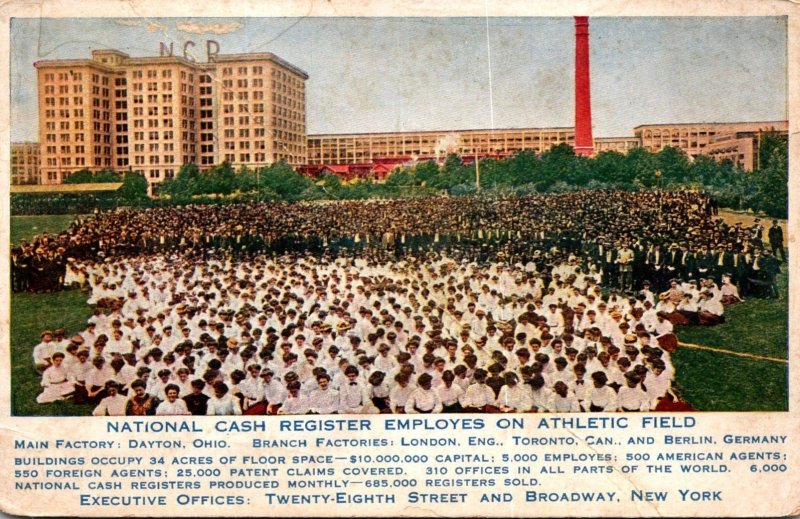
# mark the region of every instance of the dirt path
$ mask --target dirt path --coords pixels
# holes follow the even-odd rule
[[[764,238],[766,241],[767,231],[772,224],[772,218],[765,216],[757,215],[750,213],[735,211],[727,209],[720,209],[718,216],[724,220],[729,225],[734,225],[739,221],[745,228],[753,225],[755,218],[760,218],[762,226],[764,227]],[[786,220],[778,219],[778,225],[783,229],[784,241],[784,246],[788,246],[788,233]]]

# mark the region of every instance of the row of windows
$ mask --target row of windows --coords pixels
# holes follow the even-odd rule
[[[71,126],[69,120],[61,120],[59,123],[59,130],[69,130]],[[76,121],[72,124],[72,128],[78,130],[84,130],[84,121]],[[54,131],[56,129],[56,125],[55,121],[49,121],[45,123],[46,130],[50,131]],[[82,112],[80,115],[82,116]]]
[[[155,116],[159,115],[159,106],[149,106],[147,109],[147,116]],[[144,107],[133,107],[133,116],[144,116]],[[162,115],[172,115],[173,111],[172,106],[163,106],[161,112]]]
[[[233,150],[238,149],[242,150],[246,149],[250,149],[250,141],[238,141],[238,147],[237,145],[237,141],[226,141],[223,147],[227,150]],[[266,142],[262,140],[258,140],[253,142],[254,146],[252,147],[255,149],[266,149]]]
[[[266,162],[266,153],[260,152],[251,155],[250,153],[242,153],[238,155],[240,163],[251,163],[251,156],[256,163],[262,163]],[[235,163],[237,155],[234,153],[228,153],[224,154],[224,161],[231,163]],[[276,162],[278,159],[278,154],[274,155]]]
[[[247,79],[238,79],[234,84],[234,80],[222,80],[222,87],[227,90],[232,89],[235,87],[239,89],[253,88],[263,88],[264,84],[263,79],[256,78],[251,81]]]
[[[236,105],[237,113],[264,113],[264,103],[256,103],[252,105],[244,104],[237,104],[239,105],[227,104],[223,105],[223,113],[228,114],[234,113],[234,108]],[[253,106],[251,111],[250,106]]]
[[[49,94],[54,95],[55,93],[55,85],[45,85],[45,94]],[[72,89],[73,93],[83,93],[83,84],[74,84]],[[60,85],[58,92],[60,94],[69,94],[69,85]]]
[[[135,165],[143,165],[146,163],[152,165],[157,165],[162,163],[161,159],[162,157],[158,155],[142,156],[144,155],[134,155],[133,160]],[[163,164],[172,164],[176,163],[176,157],[173,155],[167,155],[163,157]],[[195,145],[188,146],[184,145],[183,150],[184,153],[188,153],[195,154]],[[183,155],[184,163],[189,163],[189,155]]]
[[[249,98],[250,91],[240,91],[238,92],[228,91],[223,93],[222,97],[223,101],[233,101],[234,99],[243,100],[248,100]],[[254,101],[255,100],[263,100],[264,91],[252,91]],[[208,98],[206,99],[210,101],[212,99]]]
[[[70,145],[61,145],[60,148],[60,154],[68,154],[72,153],[73,149]],[[58,147],[50,145],[46,147],[46,153],[52,155],[57,153]],[[74,148],[74,153],[79,154],[85,153],[85,147],[82,145],[76,145]],[[96,151],[99,147],[95,147]]]
[[[236,130],[229,128],[224,130],[223,134],[226,139],[231,139],[235,138],[236,134]],[[250,138],[250,128],[241,128],[238,132],[238,138]],[[263,128],[253,128],[253,135],[256,137],[264,137],[266,133],[266,129],[262,127]]]
[[[169,152],[174,150],[174,143],[168,142],[163,144],[156,142],[152,142],[147,145],[149,152],[153,153],[161,151],[161,150]],[[138,143],[134,145],[134,152],[139,153],[143,153],[145,150],[145,143]]]
[[[181,134],[181,139],[184,141],[195,141],[195,132],[182,131]],[[134,132],[133,141],[141,141],[145,140],[145,132],[141,131],[136,131],[138,132]],[[151,131],[147,133],[149,140],[159,140],[158,132]],[[169,139],[173,139],[171,138],[172,132],[164,132],[164,135],[170,135]],[[166,136],[164,140],[167,140]]]
[[[77,81],[82,81],[82,73],[78,72],[74,72],[70,71],[69,73],[65,72],[59,73],[57,75],[59,81],[65,81],[70,80]],[[55,81],[56,75],[55,73],[44,73],[44,80],[48,82]]]
[[[132,77],[135,79],[144,79],[145,77],[148,79],[157,79],[159,76],[158,69],[151,68],[144,70],[138,69],[132,71]],[[161,71],[161,79],[168,79],[172,78],[172,69],[164,68]],[[188,78],[189,82],[194,82],[194,74],[181,71],[180,74],[180,79],[185,80]],[[202,75],[201,77],[201,83],[202,81]]]
[[[145,72],[148,79],[153,79],[158,77],[158,69],[147,69],[145,70],[135,70],[131,73],[134,79],[143,79]],[[172,78],[172,69],[161,69],[161,78]]]
[[[147,128],[156,128],[161,127],[166,128],[170,128],[174,126],[175,118],[166,118],[162,120],[161,126],[158,119],[147,119]],[[194,130],[195,126],[195,121],[193,120],[181,119],[181,128],[188,128]],[[133,119],[133,128],[145,128],[145,119]]]
[[[263,66],[253,66],[252,69],[246,66],[241,66],[237,68],[237,73],[240,75],[247,75],[249,70],[251,70],[253,75],[258,75],[263,74]],[[233,73],[233,67],[224,67],[222,70],[222,76],[231,76]]]

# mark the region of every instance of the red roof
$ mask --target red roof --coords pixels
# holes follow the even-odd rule
[[[345,174],[349,173],[350,169],[349,165],[324,165],[320,167],[320,171],[329,171],[336,174]]]
[[[382,164],[376,164],[372,169],[372,171],[377,172],[386,172],[386,173],[390,172],[395,169],[398,165],[399,164],[386,164],[380,163]]]

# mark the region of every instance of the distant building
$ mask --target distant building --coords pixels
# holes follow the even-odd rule
[[[305,90],[306,72],[269,53],[227,55],[216,54],[211,62],[199,63],[171,55],[137,58],[116,50],[94,50],[91,59],[46,60],[35,63],[38,75],[39,129],[41,148],[41,184],[56,184],[80,169],[142,172],[152,185],[174,177],[182,164],[193,163],[206,167],[226,161],[234,165],[265,166],[283,159],[295,167],[306,163]]]
[[[594,153],[597,154],[606,151],[614,151],[626,154],[631,149],[640,147],[640,142],[637,138],[631,137],[596,137],[594,140]]]
[[[234,166],[263,167],[281,160],[314,177],[326,166],[348,166],[346,175],[336,168],[327,170],[348,178],[384,178],[396,167],[427,160],[443,161],[452,152],[468,160],[509,157],[524,149],[540,154],[561,143],[575,147],[575,130],[571,127],[506,129],[486,129],[306,135],[305,72],[271,53],[215,54],[204,64],[167,53],[158,57],[132,57],[118,50],[93,50],[91,58],[37,61],[40,147],[28,143],[11,182],[32,182],[35,177],[42,184],[59,184],[71,174],[82,169],[142,172],[153,186],[174,177],[183,164],[193,163],[205,169],[226,161]],[[615,151],[626,153],[637,146],[656,152],[669,145],[682,149],[691,158],[705,154],[719,160],[730,159],[747,171],[757,167],[758,136],[768,131],[788,132],[788,121],[765,122],[658,124],[637,125],[633,136],[593,138],[594,152]],[[22,170],[21,165],[39,167]]]
[[[742,170],[751,172],[760,167],[759,160],[759,151],[762,137],[766,134],[774,134],[784,139],[788,139],[788,129],[785,124],[782,130],[775,129],[754,131],[740,131],[715,135],[704,151],[704,155],[714,158],[718,162],[727,160],[731,162]]]
[[[317,134],[308,136],[308,162],[310,166],[381,162],[387,159],[405,159],[411,161],[434,160],[443,161],[449,153],[501,158],[510,156],[521,150],[531,150],[539,154],[561,143],[574,144],[574,132],[571,127],[554,128],[456,130],[436,131],[339,134]]]
[[[12,185],[23,185],[38,184],[40,179],[39,167],[40,163],[39,142],[17,142],[11,144],[11,157],[10,164]]]
[[[641,125],[634,128],[634,137],[639,140],[640,146],[651,151],[656,152],[668,146],[680,148],[691,158],[706,153],[706,149],[718,136],[729,135],[739,132],[788,131],[788,121],[769,121],[765,122],[704,123],[664,124],[655,124]]]

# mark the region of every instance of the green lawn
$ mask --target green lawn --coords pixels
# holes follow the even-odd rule
[[[10,233],[11,243],[17,245],[22,239],[29,240],[39,234],[46,232],[51,233],[58,233],[68,228],[70,224],[74,221],[76,215],[39,215],[35,216],[11,216],[11,231]]]
[[[62,292],[42,294],[17,293],[11,296],[11,313],[12,411],[13,415],[89,415],[92,407],[84,405],[79,406],[69,402],[57,402],[50,404],[37,404],[34,399],[41,392],[40,379],[33,366],[32,354],[33,348],[39,341],[40,333],[45,329],[64,328],[69,335],[83,330],[87,319],[91,316],[91,309],[86,303],[86,294],[76,290]]]
[[[676,371],[676,383],[685,399],[698,409],[720,411],[752,410],[757,411],[788,411],[788,364],[745,358],[713,352],[680,348],[672,356]],[[788,307],[787,290],[788,278],[784,273],[777,278],[781,300],[751,299],[726,309],[726,320],[724,324],[712,327],[693,326],[676,328],[679,341],[734,351],[783,359],[788,358]]]

